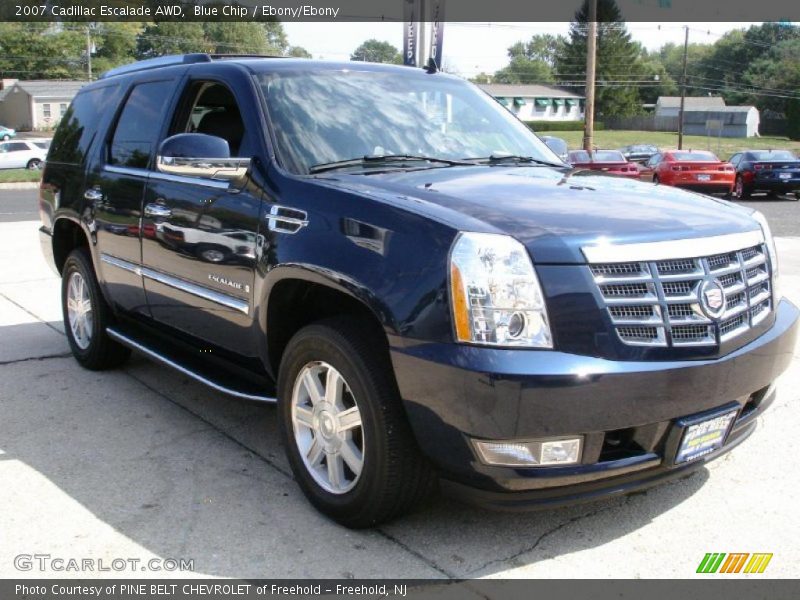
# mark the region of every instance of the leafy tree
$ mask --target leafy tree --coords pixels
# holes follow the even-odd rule
[[[561,36],[555,36],[548,34],[534,35],[527,43],[519,42],[508,48],[509,65],[496,72],[494,76],[494,81],[499,83],[518,84],[548,82],[554,81],[553,70],[556,58],[563,49],[566,40]]]
[[[402,64],[402,56],[399,50],[392,44],[375,39],[369,39],[364,42],[353,51],[350,60],[359,61],[398,64]]]
[[[206,40],[203,23],[197,22],[173,22],[166,21],[147,25],[137,39],[137,50],[136,55],[137,59],[144,59],[173,54],[181,54],[210,51],[210,47]]]
[[[484,72],[482,72],[469,79],[472,83],[479,84],[488,84],[492,82],[492,76]]]
[[[92,58],[93,73],[97,74],[125,63],[131,62],[136,53],[138,35],[143,31],[143,23],[130,22],[99,22],[91,25],[91,38],[94,51]]]
[[[640,47],[633,42],[625,26],[619,8],[614,0],[597,0],[597,12],[596,111],[599,115],[625,116],[641,112],[641,103],[636,85],[624,85],[628,81],[638,81],[643,75],[639,59]],[[582,7],[577,11],[570,27],[569,39],[564,43],[563,52],[557,56],[555,62],[557,81],[574,85],[585,80],[588,36],[588,1],[584,0]]]
[[[286,54],[287,56],[299,58],[306,58],[310,59],[313,58],[311,53],[304,48],[300,46],[290,46]]]
[[[78,30],[74,27],[56,26],[46,23],[18,23],[0,22],[0,74],[6,78],[29,79],[77,79],[86,77],[85,40],[85,29]]]

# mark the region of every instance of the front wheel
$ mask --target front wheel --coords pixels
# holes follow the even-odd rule
[[[8,134],[4,134],[2,138],[3,141],[9,141],[11,139],[9,135]]]
[[[655,185],[656,183],[656,185],[660,183],[659,177],[656,175],[654,175],[652,180]]]
[[[73,251],[66,260],[62,274],[62,305],[66,335],[72,352],[77,361],[84,367],[91,370],[102,370],[118,366],[125,362],[130,355],[130,350],[110,338],[105,330],[112,318],[112,314],[101,293],[88,252],[80,248]]]
[[[278,392],[281,431],[288,458],[296,479],[305,495],[317,509],[343,525],[354,528],[373,526],[411,510],[428,495],[435,481],[432,469],[420,452],[403,412],[388,357],[375,350],[382,341],[359,320],[342,318],[327,320],[305,327],[294,336],[286,348],[279,371]]]

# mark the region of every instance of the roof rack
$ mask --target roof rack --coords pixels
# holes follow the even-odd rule
[[[284,58],[276,55],[250,54],[221,54],[194,53],[182,55],[169,55],[140,61],[115,68],[105,72],[98,79],[103,79],[119,75],[168,66],[184,65],[211,62],[215,60],[250,58]]]
[[[118,67],[105,72],[98,78],[105,79],[114,76],[163,67],[184,64],[194,64],[212,61],[212,57],[204,53],[193,53],[195,54],[175,55],[169,55],[141,61]]]

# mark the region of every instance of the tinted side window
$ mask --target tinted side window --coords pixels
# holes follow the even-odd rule
[[[137,168],[147,168],[149,161],[158,138],[163,117],[163,110],[174,88],[174,81],[158,81],[139,84],[130,93],[117,123],[109,149],[108,162],[112,165]]]
[[[117,90],[117,85],[112,85],[80,92],[74,99],[62,118],[52,141],[48,161],[81,164],[85,158],[97,133],[97,129],[106,107],[113,105],[113,100]]]
[[[13,142],[5,144],[5,150],[8,152],[29,151],[27,144],[18,142]]]
[[[733,166],[738,166],[738,164],[741,158],[741,154],[737,154],[733,156],[732,156],[729,161]]]

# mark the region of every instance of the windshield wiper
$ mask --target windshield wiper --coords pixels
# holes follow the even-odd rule
[[[568,165],[554,163],[529,156],[506,154],[493,154],[488,157],[470,158],[465,160],[476,162],[482,162],[492,164],[496,164],[510,162],[532,164],[530,163],[546,166],[563,168]]]
[[[314,174],[327,171],[351,167],[413,162],[423,162],[443,164],[448,166],[469,165],[474,166],[475,163],[462,160],[453,160],[434,157],[407,155],[367,155],[362,157],[315,165],[309,168],[309,173]]]

